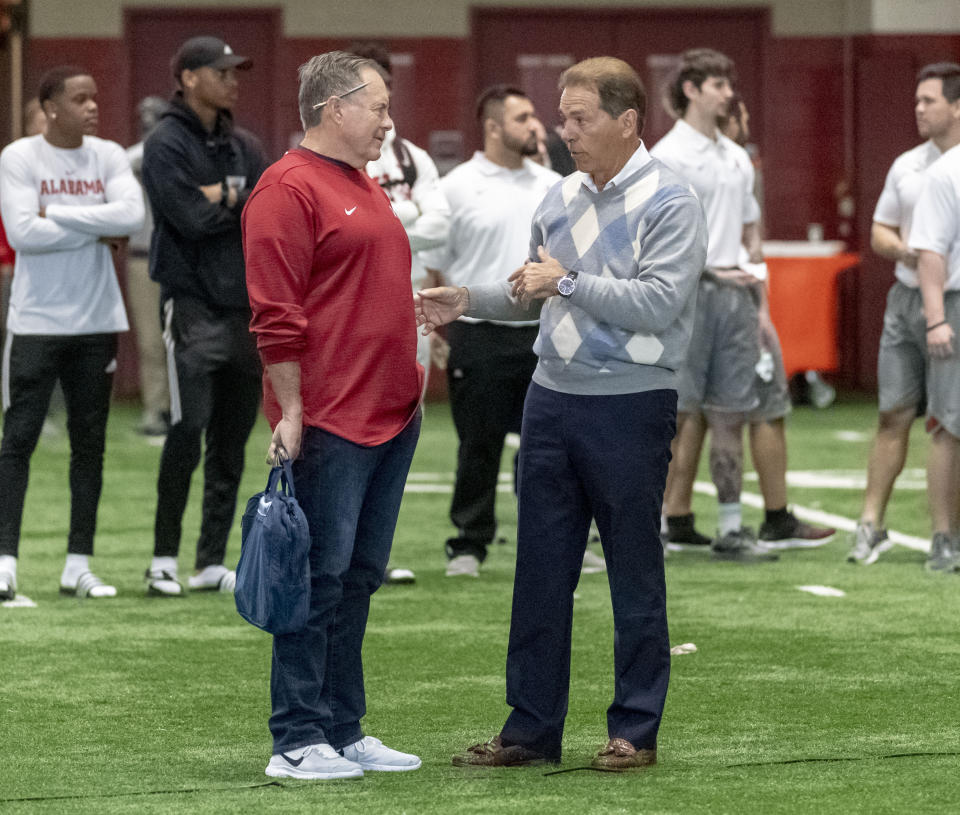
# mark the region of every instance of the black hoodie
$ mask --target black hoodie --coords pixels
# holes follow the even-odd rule
[[[144,185],[151,204],[155,225],[150,247],[150,276],[161,284],[163,298],[186,296],[196,298],[217,309],[249,309],[246,288],[240,217],[243,206],[266,166],[262,146],[253,134],[234,126],[229,111],[220,111],[213,133],[208,133],[178,91],[156,128],[145,143],[142,169]],[[246,176],[246,183],[234,207],[210,203],[199,187],[224,182],[227,175]]]

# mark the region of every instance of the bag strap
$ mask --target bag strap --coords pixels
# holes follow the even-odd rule
[[[268,481],[264,493],[265,496],[270,496],[275,495],[278,491],[278,483],[280,482],[284,472],[282,466],[273,466],[268,477]]]
[[[281,482],[286,491],[286,494],[291,498],[296,498],[295,494],[294,481],[292,471],[292,465],[289,458],[282,459],[282,475]]]

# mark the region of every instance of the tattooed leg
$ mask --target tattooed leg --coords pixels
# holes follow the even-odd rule
[[[711,432],[710,463],[711,477],[717,489],[717,499],[720,504],[739,503],[742,484],[743,462],[743,416],[739,414],[722,414],[712,413],[708,415]]]

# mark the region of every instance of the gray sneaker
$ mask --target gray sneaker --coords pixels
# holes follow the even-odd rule
[[[925,565],[927,571],[935,571],[952,572],[960,568],[960,547],[955,537],[943,532],[937,532],[933,536],[930,553]]]
[[[711,545],[712,559],[723,560],[742,562],[776,561],[780,556],[758,544],[753,530],[747,527],[742,528],[717,537]]]
[[[606,566],[605,560],[602,556],[595,553],[588,548],[585,551],[581,570],[582,574],[595,574],[605,572],[607,567]]]
[[[890,549],[894,543],[889,539],[886,529],[876,529],[872,522],[859,522],[856,528],[853,547],[847,557],[847,562],[868,565],[875,563],[880,554]]]
[[[479,578],[479,573],[480,562],[477,557],[471,554],[463,554],[452,558],[448,562],[445,573],[446,577],[460,577]]]

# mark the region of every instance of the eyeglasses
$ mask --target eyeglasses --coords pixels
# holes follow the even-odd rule
[[[370,82],[364,82],[360,84],[344,92],[345,93],[331,95],[331,98],[336,97],[341,98],[360,90],[367,86]],[[313,105],[313,109],[316,110],[323,107],[328,103],[329,99],[327,100]]]

